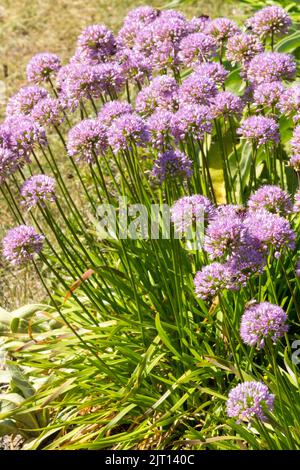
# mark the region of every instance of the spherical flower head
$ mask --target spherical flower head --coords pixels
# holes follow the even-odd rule
[[[209,17],[205,15],[201,15],[203,16],[195,17],[194,17],[189,21],[188,26],[190,33],[202,32],[206,33],[208,25],[209,25],[210,21],[211,21]]]
[[[296,154],[292,156],[289,161],[289,165],[297,172],[300,172],[300,154]]]
[[[263,44],[259,41],[257,37],[253,35],[242,33],[237,34],[228,39],[227,46],[226,56],[227,60],[234,64],[239,63],[243,63],[248,62],[256,55],[264,51]]]
[[[274,400],[274,395],[269,393],[268,387],[260,382],[252,381],[247,381],[238,385],[229,392],[227,403],[227,415],[232,418],[236,418],[239,424],[244,421],[251,422],[256,418],[265,422],[266,418],[265,413],[273,410]]]
[[[105,94],[113,95],[121,91],[125,83],[124,77],[122,73],[122,67],[117,63],[111,62],[103,63],[94,67],[97,80],[99,84],[99,91]]]
[[[118,34],[117,38],[117,42],[120,47],[128,47],[130,48],[134,46],[135,41],[137,33],[156,19],[159,15],[160,11],[147,6],[136,8],[130,11],[125,18],[123,25]]]
[[[208,105],[216,94],[217,93],[217,89],[216,85],[211,78],[199,76],[197,72],[194,72],[184,80],[179,90],[179,101],[183,106],[189,104],[195,104]]]
[[[5,181],[8,177],[15,173],[19,167],[20,160],[19,156],[16,152],[12,152],[9,148],[6,148],[1,145],[0,148],[0,184]]]
[[[123,48],[118,51],[115,57],[117,61],[121,68],[123,76],[127,80],[133,80],[138,81],[139,85],[144,82],[146,78],[150,78],[152,70],[152,65],[150,60],[142,54],[137,51],[127,48]]]
[[[220,43],[225,41],[232,36],[236,35],[240,31],[236,23],[229,19],[225,18],[217,18],[209,22],[206,29],[206,33],[212,36]]]
[[[296,73],[296,63],[294,58],[291,54],[287,54],[276,52],[265,52],[257,55],[247,64],[244,74],[249,82],[254,85],[258,85],[264,82],[268,82],[284,80],[290,80],[294,78]]]
[[[43,126],[47,127],[52,126],[57,126],[61,124],[64,120],[63,111],[63,107],[58,99],[49,97],[50,98],[45,98],[39,101],[33,108],[31,113],[31,117]]]
[[[169,76],[165,75],[156,77],[150,82],[149,86],[146,87],[139,92],[136,98],[136,110],[140,113],[146,116],[151,114],[158,108],[160,108],[171,111],[177,107],[178,103],[178,86],[176,80]]]
[[[285,89],[282,93],[279,100],[278,106],[277,106],[281,113],[288,115],[286,116],[291,116],[295,113],[299,113],[300,109],[300,86],[298,85],[294,85],[289,88]]]
[[[61,67],[61,59],[55,54],[46,52],[34,55],[28,64],[26,69],[27,75],[27,80],[32,83],[39,84],[49,81],[49,79],[55,78],[57,74]]]
[[[184,65],[189,67],[196,63],[197,64],[205,61],[213,56],[216,52],[217,48],[217,44],[216,40],[212,37],[203,33],[199,32],[190,34],[182,39],[180,43],[179,49],[179,59]]]
[[[227,264],[238,277],[240,281],[246,285],[246,281],[254,274],[261,274],[266,264],[267,252],[260,245],[258,240],[249,235],[248,231],[244,231],[241,235],[241,241],[234,247],[233,254],[227,258]]]
[[[237,276],[226,263],[213,262],[212,264],[207,265],[203,267],[201,271],[197,272],[194,279],[195,291],[196,296],[204,300],[211,299],[217,295],[223,289],[236,291],[242,286]]]
[[[98,120],[106,126],[110,126],[114,119],[119,117],[124,114],[128,114],[133,113],[133,108],[131,104],[126,101],[114,100],[113,101],[109,101],[105,103],[98,114]]]
[[[44,236],[37,233],[34,227],[25,225],[21,225],[8,231],[2,242],[3,248],[3,255],[5,259],[15,266],[22,265],[29,261],[33,259],[34,255],[40,252],[42,248],[44,240]]]
[[[242,114],[244,106],[242,99],[231,92],[224,91],[218,93],[214,98],[211,104],[212,115],[216,118],[225,117],[223,118],[227,119],[231,116],[239,116]]]
[[[171,134],[171,125],[173,117],[173,112],[160,108],[158,108],[147,120],[147,126],[148,128],[150,141],[154,148],[158,148],[160,149],[165,147],[168,143],[169,137]]]
[[[67,145],[68,153],[71,157],[78,156],[79,160],[83,160],[88,163],[94,163],[96,157],[105,152],[107,148],[107,128],[97,119],[86,119],[75,125],[69,132]]]
[[[279,126],[277,122],[272,118],[268,118],[263,116],[258,115],[256,116],[251,116],[243,121],[237,131],[240,136],[245,139],[253,140],[257,146],[260,146],[271,142],[275,143],[279,143],[280,139],[279,130]]]
[[[202,195],[195,195],[191,196],[185,196],[177,200],[171,209],[171,219],[174,224],[175,231],[180,234],[181,233],[185,233],[191,228],[193,224],[198,222],[203,224],[205,221],[210,220],[213,215],[215,210],[214,206],[210,200],[206,197]]]
[[[300,125],[296,127],[295,127],[292,138],[290,142],[293,154],[298,156],[299,154],[300,156]]]
[[[124,114],[119,117],[113,121],[107,132],[108,138],[108,142],[112,149],[115,154],[122,150],[126,150],[131,149],[133,145],[143,147],[149,140],[149,134],[146,123],[141,117],[134,113],[129,114]]]
[[[40,203],[44,207],[46,201],[54,201],[56,197],[55,194],[55,189],[56,183],[55,179],[46,175],[42,174],[43,175],[35,175],[27,179],[23,184],[21,188],[20,193],[23,198],[22,204],[29,210],[33,207]]]
[[[77,43],[77,49],[76,56],[79,58],[80,62],[90,65],[96,65],[107,60],[116,53],[116,41],[112,32],[104,25],[94,24],[96,25],[91,25],[84,29],[78,38]]]
[[[272,213],[276,213],[280,215],[285,216],[290,213],[291,213],[293,205],[292,206],[292,201],[288,193],[277,186],[271,185],[265,185],[258,189],[255,193],[251,195],[248,201],[248,207],[250,211],[256,211],[261,209],[265,209]]]
[[[195,72],[198,77],[207,78],[211,79],[217,86],[221,86],[224,84],[229,72],[220,64],[217,62],[205,62],[199,65],[197,64],[195,68],[194,67]]]
[[[282,83],[277,81],[269,83],[262,83],[255,88],[253,96],[255,106],[258,106],[270,108],[274,107],[280,102],[281,98],[285,91],[285,89]]]
[[[250,27],[253,32],[254,33],[264,38],[274,36],[281,36],[287,34],[290,27],[292,23],[291,19],[286,11],[282,8],[278,6],[270,6],[264,8],[260,10],[252,17],[247,21],[247,26]]]
[[[300,189],[298,189],[295,194],[294,198],[294,202],[293,211],[295,213],[299,213],[300,211]]]
[[[162,182],[168,178],[183,178],[181,179],[192,177],[192,161],[183,153],[178,150],[170,149],[162,153],[159,153],[157,158],[154,163],[152,174],[159,182]]]
[[[211,133],[212,129],[212,114],[210,108],[206,106],[194,104],[181,105],[179,109],[174,115],[171,124],[171,131],[176,140],[183,140],[189,134],[200,140],[202,140],[206,132],[207,133]]]
[[[265,209],[261,209],[253,212],[250,212],[244,221],[244,223],[250,234],[253,238],[257,238],[261,244],[262,248],[264,249],[273,248],[275,258],[280,257],[280,250],[284,250],[285,248],[294,249],[296,237],[295,233],[292,229],[288,220],[276,214],[271,213]]]
[[[288,325],[286,324],[287,316],[284,310],[277,305],[274,305],[268,302],[263,302],[251,306],[246,309],[241,319],[240,332],[241,337],[244,343],[252,347],[255,346],[259,349],[261,349],[265,346],[265,342],[269,337],[274,343],[288,331]]]
[[[33,108],[40,100],[46,98],[50,96],[46,90],[40,87],[36,86],[26,86],[28,87],[23,87],[13,96],[9,99],[6,110],[6,116],[8,117],[18,115],[30,115]]]
[[[26,162],[30,162],[30,155],[37,144],[42,146],[47,145],[47,141],[44,128],[31,117],[27,116],[13,116],[6,119],[0,126],[0,142],[2,139],[1,135],[5,137],[5,146],[18,157],[18,164],[22,166]]]

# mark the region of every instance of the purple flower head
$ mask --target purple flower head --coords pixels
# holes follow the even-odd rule
[[[171,128],[172,134],[176,140],[182,140],[189,134],[193,135],[196,139],[203,139],[205,133],[210,133],[212,129],[212,116],[210,108],[207,106],[198,105],[194,104],[187,104],[186,106],[182,105],[179,109],[173,116],[171,124]]]
[[[97,119],[87,119],[80,122],[69,131],[67,147],[68,153],[71,157],[77,156],[88,163],[94,163],[96,157],[105,152],[107,148],[107,128]]]
[[[225,41],[236,34],[240,31],[236,23],[229,19],[225,18],[216,18],[208,23],[205,33],[212,35],[217,41],[221,43]]]
[[[173,116],[173,112],[160,108],[158,108],[147,120],[147,126],[149,131],[150,141],[154,148],[161,148],[167,145],[169,136],[170,136]]]
[[[296,154],[292,156],[291,157],[289,161],[289,164],[296,172],[300,172],[300,154]]]
[[[133,109],[131,104],[126,101],[112,100],[114,101],[109,101],[105,103],[98,114],[98,120],[106,126],[110,126],[114,119],[119,117],[124,114],[128,114],[133,113]]]
[[[147,6],[139,7],[131,10],[125,18],[124,23],[118,34],[117,38],[117,42],[120,47],[126,47],[130,48],[133,47],[135,42],[137,33],[156,19],[160,13],[160,11]]]
[[[278,105],[279,110],[284,114],[288,116],[290,116],[294,114],[295,113],[299,113],[300,109],[300,85],[296,85],[284,90],[281,94],[280,99]]]
[[[176,201],[171,210],[171,219],[174,224],[175,231],[178,233],[184,233],[188,231],[194,222],[199,222],[201,223],[206,220],[210,220],[214,213],[215,209],[211,201],[207,197],[200,195],[195,195],[191,196],[185,196]]]
[[[122,48],[116,55],[116,59],[120,66],[124,77],[127,80],[136,80],[140,84],[144,82],[145,78],[151,76],[152,68],[151,61],[146,57],[142,54],[134,50]]]
[[[284,216],[291,213],[293,205],[290,197],[287,192],[281,189],[280,187],[271,185],[265,185],[258,189],[255,193],[251,195],[248,201],[248,206],[250,211],[256,211],[261,209],[265,209],[270,212],[279,214]]]
[[[204,300],[212,298],[218,294],[223,289],[236,291],[240,289],[241,285],[239,278],[236,273],[232,271],[232,270],[228,264],[222,264],[218,262],[214,262],[214,263],[204,266],[201,271],[197,272],[194,279],[195,291],[196,296],[201,298]]]
[[[10,176],[16,172],[19,167],[20,161],[19,155],[17,153],[13,152],[7,148],[0,146],[0,184],[4,181]]]
[[[246,231],[241,234],[241,238],[240,243],[235,246],[233,254],[227,258],[227,263],[233,272],[235,272],[241,282],[245,285],[250,276],[258,273],[262,273],[264,268],[266,264],[266,257],[267,253],[261,246],[258,240],[250,236],[248,232]]]
[[[192,161],[183,153],[178,150],[171,149],[159,154],[157,159],[155,160],[152,172],[152,175],[156,178],[162,183],[166,178],[188,178],[192,176]]]
[[[218,93],[214,98],[211,104],[212,115],[216,118],[223,117],[227,120],[229,116],[235,116],[233,115],[239,116],[242,114],[244,106],[242,99],[231,92],[224,91]]]
[[[268,82],[293,79],[296,73],[296,63],[293,55],[276,52],[265,52],[257,55],[247,64],[245,71],[245,76],[249,82],[255,85],[258,85],[264,82]]]
[[[49,97],[50,98],[45,98],[39,101],[33,108],[31,113],[31,117],[43,126],[47,127],[53,125],[57,126],[62,123],[64,119],[63,114],[63,107],[58,99]]]
[[[61,67],[61,61],[59,57],[55,54],[45,52],[47,53],[41,53],[34,55],[27,65],[27,80],[32,83],[39,84],[43,83],[56,76]]]
[[[216,85],[221,86],[223,85],[228,75],[228,71],[220,64],[217,62],[205,62],[195,67],[195,73],[198,77],[211,79]]]
[[[108,60],[110,56],[114,55],[116,51],[116,41],[112,32],[104,25],[99,25],[97,24],[88,26],[80,35],[78,38],[77,45],[76,57],[79,58],[80,62],[90,65],[95,65]]]
[[[7,105],[6,112],[7,117],[18,115],[30,115],[33,108],[40,100],[46,98],[50,96],[46,90],[37,86],[29,86],[27,87],[22,87],[15,95],[10,98]]]
[[[270,6],[264,8],[260,10],[252,17],[247,21],[247,26],[251,28],[254,33],[264,38],[268,36],[276,35],[281,36],[287,33],[292,23],[290,18],[286,11],[282,8],[278,6]]]
[[[179,90],[179,99],[180,103],[184,106],[190,104],[195,104],[208,105],[216,94],[217,93],[217,89],[216,85],[212,79],[207,77],[201,76],[195,71],[184,80]]]
[[[240,126],[237,130],[237,132],[242,138],[247,139],[254,140],[257,145],[260,146],[270,142],[279,143],[280,139],[279,131],[279,127],[277,123],[273,118],[269,118],[259,115],[255,116],[251,116],[243,121]]]
[[[281,98],[284,93],[285,89],[281,82],[274,81],[270,83],[266,82],[267,83],[262,83],[255,88],[253,97],[254,99],[254,105],[258,106],[267,107],[271,108],[277,105]]]
[[[190,32],[191,33],[202,32],[206,33],[207,28],[211,20],[210,19],[208,16],[202,15],[204,16],[194,17],[189,21],[188,28]]]
[[[103,63],[94,67],[96,76],[99,84],[99,91],[108,94],[114,94],[122,90],[125,83],[125,80],[122,74],[122,68],[119,64],[110,62],[108,63]]]
[[[178,56],[182,63],[186,66],[191,66],[196,63],[196,64],[204,62],[215,54],[217,48],[217,44],[214,38],[208,35],[199,32],[190,34],[182,39],[180,43],[180,50]]]
[[[287,316],[284,310],[277,305],[274,305],[268,302],[263,302],[251,306],[246,309],[241,319],[240,332],[241,337],[244,343],[252,347],[255,346],[260,349],[264,347],[266,339],[269,338],[274,342],[281,337],[288,331],[288,325],[286,324]]]
[[[29,211],[33,207],[39,203],[43,206],[45,205],[45,201],[54,201],[56,197],[55,194],[55,189],[56,183],[55,179],[46,175],[42,174],[43,175],[36,175],[29,178],[25,181],[21,188],[20,193],[23,198],[22,204],[24,204]]]
[[[294,202],[293,211],[295,213],[299,213],[300,211],[300,189],[298,189],[295,194],[294,198]]]
[[[229,392],[227,403],[227,415],[232,418],[236,418],[239,424],[245,421],[251,422],[255,418],[264,421],[266,420],[265,411],[272,411],[275,397],[269,391],[267,386],[260,382],[252,381],[247,381],[238,385]]]
[[[298,127],[295,127],[292,138],[290,142],[293,154],[299,156],[300,154],[300,125],[296,126]]]
[[[149,83],[151,84],[139,92],[136,99],[136,110],[144,115],[148,115],[154,112],[157,108],[161,108],[172,111],[177,107],[178,101],[178,86],[174,78],[166,75],[156,77]]]
[[[4,258],[12,264],[16,266],[24,264],[28,261],[32,260],[35,254],[41,252],[44,240],[44,236],[37,233],[34,227],[25,225],[21,225],[8,231],[2,242],[3,248],[3,254]]]
[[[248,213],[250,214],[244,220],[245,227],[248,229],[249,234],[260,242],[263,249],[273,248],[274,252],[274,255],[277,259],[280,255],[280,250],[287,248],[294,249],[296,236],[290,225],[289,221],[278,215],[263,209]]]
[[[239,63],[243,64],[248,62],[256,55],[264,51],[264,48],[261,42],[255,36],[248,34],[243,33],[239,33],[229,38],[227,43],[227,47],[226,58],[234,64]]]
[[[134,113],[129,114],[124,114],[119,117],[113,121],[111,125],[108,129],[108,142],[112,149],[116,153],[122,150],[131,149],[133,144],[137,146],[144,146],[149,140],[149,133],[146,124],[142,118]]]

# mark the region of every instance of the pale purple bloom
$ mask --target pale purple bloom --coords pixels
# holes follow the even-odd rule
[[[208,23],[205,32],[213,36],[217,41],[221,43],[225,41],[230,37],[235,35],[240,31],[236,23],[230,19],[224,18],[216,18]]]
[[[149,140],[149,133],[145,121],[141,117],[134,113],[129,114],[123,114],[119,117],[114,120],[109,128],[107,132],[109,145],[112,147],[113,152],[117,153],[121,150],[131,149],[133,145],[138,146],[144,146]]]
[[[291,54],[287,54],[276,52],[265,52],[257,55],[248,63],[245,69],[245,76],[250,83],[257,85],[264,82],[268,82],[293,79],[296,73],[296,63],[294,58]]]
[[[142,54],[134,50],[127,48],[128,49],[123,48],[116,54],[116,58],[121,68],[123,76],[127,80],[136,80],[140,84],[144,82],[145,78],[151,76],[152,68],[151,61],[146,57]]]
[[[217,45],[215,39],[208,35],[199,32],[190,34],[182,39],[180,43],[179,58],[182,63],[187,66],[191,66],[196,63],[197,64],[205,61],[211,57],[216,53]]]
[[[49,94],[46,89],[36,86],[27,86],[21,88],[15,95],[10,98],[7,105],[6,112],[7,117],[18,115],[30,115],[33,108],[40,100],[51,96]]]
[[[167,75],[163,75],[154,78],[147,87],[143,88],[138,94],[136,98],[136,110],[142,114],[148,115],[154,112],[157,108],[161,108],[172,111],[177,107],[178,103],[178,87],[177,83],[175,79]]]
[[[289,164],[296,172],[300,172],[300,153],[298,153],[296,154],[291,156],[290,161],[289,159]]]
[[[75,125],[69,132],[67,145],[68,153],[71,157],[78,156],[78,158],[90,163],[95,162],[95,158],[106,151],[107,147],[107,128],[97,119],[86,119]]]
[[[133,47],[135,42],[137,33],[156,19],[160,13],[160,10],[156,10],[151,7],[146,6],[142,6],[134,9],[130,11],[125,18],[123,25],[118,34],[117,39],[118,44],[122,47]]]
[[[25,225],[21,225],[8,231],[2,242],[3,248],[3,254],[4,258],[12,264],[16,266],[21,265],[33,259],[35,253],[39,253],[42,249],[43,244],[44,240],[44,236],[37,233],[34,227]]]
[[[299,113],[300,109],[300,85],[298,84],[284,90],[281,95],[280,98],[278,105],[279,110],[284,114],[288,116],[294,115],[292,114],[297,113]]]
[[[221,86],[223,85],[227,77],[229,72],[219,63],[217,62],[205,62],[199,65],[197,64],[194,70],[196,75],[199,77],[211,79],[216,85]]]
[[[23,198],[22,204],[24,204],[28,210],[30,209],[39,203],[44,206],[46,201],[54,201],[56,197],[55,194],[55,189],[56,183],[55,179],[46,175],[42,174],[40,175],[35,175],[27,179],[23,184],[21,188],[20,193]]]
[[[31,117],[37,121],[40,124],[46,127],[53,125],[57,126],[62,123],[64,119],[63,112],[63,107],[58,99],[49,97],[50,98],[44,98],[39,101],[33,108],[31,113]]]
[[[295,127],[292,138],[290,142],[293,153],[295,155],[298,157],[300,154],[300,125],[296,127]],[[294,166],[296,165],[291,165]],[[297,159],[298,161],[298,158]]]
[[[300,212],[300,190],[299,188],[296,192],[294,197],[294,201],[293,212],[298,213]]]
[[[168,143],[168,139],[171,133],[173,114],[172,112],[161,108],[158,108],[147,120],[147,125],[149,132],[150,141],[154,148],[162,148]]]
[[[194,104],[188,104],[186,105],[182,105],[179,109],[173,116],[171,124],[171,128],[172,134],[176,140],[182,140],[189,134],[197,139],[203,140],[205,133],[210,133],[212,130],[212,116],[210,108],[206,106]]]
[[[76,56],[80,62],[90,65],[96,65],[109,59],[116,51],[116,42],[113,33],[104,25],[97,24],[89,26],[78,36]]]
[[[61,59],[55,54],[46,52],[34,55],[29,62],[26,69],[27,73],[27,81],[37,84],[48,81],[50,79],[56,76],[61,67]]]
[[[95,72],[99,85],[99,91],[103,93],[108,95],[115,94],[121,91],[125,83],[125,79],[123,75],[122,68],[120,64],[112,62],[104,63],[95,66]]]
[[[264,51],[264,48],[261,42],[255,36],[248,34],[243,33],[239,33],[229,38],[227,43],[227,47],[226,58],[234,64],[239,63],[243,64],[250,61],[254,56]]]
[[[101,109],[98,114],[98,120],[106,126],[110,126],[114,119],[119,117],[124,114],[129,114],[133,112],[133,108],[131,104],[126,101],[115,100],[109,101],[105,103]]]
[[[192,162],[187,156],[187,155],[178,150],[170,149],[158,154],[158,156],[154,163],[152,171],[152,175],[156,178],[161,182],[168,178],[188,178],[192,176]]]
[[[285,88],[281,82],[274,81],[270,83],[266,82],[259,85],[254,89],[253,99],[256,106],[268,107],[270,108],[276,106],[281,99],[282,95],[284,94]]]
[[[211,219],[215,211],[214,205],[212,203],[208,198],[202,195],[194,195],[192,196],[185,196],[176,201],[171,210],[171,219],[174,224],[175,231],[178,233],[183,233],[187,231],[191,227],[194,222],[203,222]]]
[[[244,106],[242,99],[231,92],[228,91],[218,92],[212,101],[211,105],[211,109],[212,113],[215,118],[223,117],[227,120],[229,116],[238,116],[242,114]]]
[[[179,90],[179,99],[180,103],[184,106],[188,104],[193,104],[206,105],[210,103],[212,99],[217,93],[217,89],[216,85],[212,79],[207,77],[201,76],[195,71],[184,80]]]
[[[229,290],[239,290],[242,284],[237,275],[230,267],[228,264],[222,264],[218,262],[214,262],[214,263],[204,266],[201,271],[197,272],[194,279],[195,291],[196,296],[204,300],[211,298],[217,295],[220,291],[224,289]]]
[[[252,381],[247,381],[240,384],[233,388],[229,393],[227,403],[227,415],[232,418],[236,418],[239,424],[244,421],[251,422],[255,418],[263,421],[267,420],[265,415],[266,411],[272,411],[274,403],[274,395],[270,393],[267,386],[260,382]]]
[[[272,118],[265,117],[261,115],[251,116],[247,118],[242,122],[240,127],[237,129],[237,133],[243,138],[252,140],[259,146],[270,142],[279,143],[280,139],[278,123]]]
[[[188,26],[190,32],[193,33],[198,32],[202,32],[206,33],[207,28],[211,20],[210,19],[208,16],[202,15],[204,16],[194,17],[189,21]]]
[[[9,148],[6,148],[1,145],[0,148],[0,184],[4,181],[10,176],[16,172],[18,168],[22,165],[22,161],[20,161],[20,157],[19,156],[16,152],[12,152]]]
[[[292,210],[292,202],[290,197],[288,193],[277,186],[271,185],[265,185],[258,189],[255,193],[251,195],[248,201],[248,206],[250,211],[256,211],[261,209],[265,209],[272,213],[276,213],[283,216],[289,214]]]
[[[252,347],[255,346],[259,349],[263,348],[267,339],[270,338],[274,343],[288,331],[288,325],[286,324],[287,316],[284,310],[277,305],[274,305],[268,302],[261,302],[251,306],[246,309],[241,319],[240,330],[240,335],[244,343]]]
[[[291,19],[285,9],[275,5],[266,7],[260,10],[252,17],[247,21],[247,26],[251,28],[254,33],[264,38],[268,36],[277,35],[281,36],[287,33],[292,23]]]

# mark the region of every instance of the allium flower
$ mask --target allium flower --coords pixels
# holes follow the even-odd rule
[[[243,121],[237,131],[240,136],[245,139],[253,139],[258,146],[271,142],[279,143],[280,139],[279,131],[279,127],[276,121],[272,118],[268,118],[263,116],[258,115],[256,116],[251,116]]]
[[[238,423],[242,423],[244,421],[253,421],[254,417],[260,420],[266,420],[265,411],[272,411],[275,397],[269,391],[267,386],[260,382],[252,381],[248,381],[238,385],[229,392],[227,403],[227,414],[229,417],[236,418]]]
[[[40,100],[45,98],[50,97],[49,93],[44,89],[37,86],[30,86],[26,87],[22,87],[14,96],[12,96],[9,100],[7,105],[6,112],[7,117],[18,115],[30,115],[33,108]]]
[[[182,105],[193,104],[197,104],[206,105],[210,103],[212,99],[217,93],[217,88],[215,83],[211,78],[199,76],[197,72],[194,72],[184,80],[179,90],[179,100]]]
[[[71,157],[78,155],[79,158],[89,163],[95,162],[95,158],[106,151],[107,147],[107,128],[97,119],[87,119],[80,122],[69,131],[67,147],[68,153]]]
[[[289,165],[297,172],[300,172],[300,154],[296,154],[292,156],[289,161]]]
[[[116,153],[122,150],[131,149],[133,144],[137,146],[144,146],[149,140],[149,133],[146,124],[142,118],[133,112],[132,114],[124,114],[119,117],[113,121],[107,132],[108,138],[108,142],[112,149]]]
[[[39,253],[42,249],[44,239],[43,235],[37,233],[34,227],[25,225],[21,225],[8,231],[2,242],[3,246],[3,254],[4,258],[12,264],[16,266],[21,265],[33,259],[35,253]]]
[[[146,6],[142,6],[134,9],[130,11],[127,15],[124,20],[123,26],[120,30],[117,37],[117,41],[120,47],[126,47],[130,48],[134,45],[137,33],[156,19],[160,13],[160,10],[156,10],[150,7]]]
[[[207,27],[205,32],[208,34],[212,35],[218,42],[223,42],[225,41],[232,36],[233,36],[239,32],[239,29],[236,23],[229,19],[225,18],[217,18],[211,21],[210,21]]]
[[[157,108],[161,108],[172,111],[177,107],[178,101],[178,86],[176,80],[169,76],[165,75],[156,77],[150,83],[150,85],[142,89],[137,96],[136,101],[136,110],[142,114],[148,115],[154,112]]]
[[[154,148],[161,148],[165,146],[168,142],[168,138],[171,133],[173,114],[172,112],[164,109],[157,109],[147,120],[147,126],[149,131],[150,141]]]
[[[196,139],[203,139],[205,133],[210,133],[212,129],[212,116],[210,108],[206,106],[191,104],[192,105],[187,104],[180,107],[178,111],[174,115],[171,123],[171,127],[172,135],[178,140],[182,140],[189,134],[193,135]]]
[[[113,33],[104,25],[99,25],[97,24],[88,26],[80,35],[78,38],[76,56],[80,62],[90,65],[96,65],[107,60],[111,56],[115,54],[116,50],[116,42]]]
[[[134,50],[124,48],[117,52],[115,57],[121,68],[123,76],[127,80],[136,80],[140,84],[144,82],[145,78],[151,76],[152,68],[151,61],[146,57],[142,54]]]
[[[245,285],[250,276],[258,273],[262,273],[264,268],[266,264],[266,257],[267,253],[261,246],[258,240],[250,236],[246,230],[241,237],[240,243],[235,245],[233,254],[227,258],[227,264],[233,272],[235,272],[241,282]]]
[[[296,73],[296,63],[294,57],[289,54],[274,52],[265,52],[257,55],[248,63],[245,71],[245,75],[249,82],[255,85],[258,85],[264,82],[268,82],[293,79]]]
[[[40,53],[33,56],[29,62],[26,69],[27,73],[27,80],[32,83],[39,84],[48,80],[56,76],[61,67],[61,61],[59,57],[55,54],[45,52],[47,53]]]
[[[214,262],[214,263],[204,266],[201,271],[197,272],[194,280],[195,290],[196,296],[201,298],[204,300],[211,298],[217,295],[220,291],[224,289],[229,290],[237,290],[241,287],[241,283],[236,273],[232,271],[228,264],[222,264],[218,262]]]
[[[274,81],[270,83],[262,83],[254,89],[254,105],[258,106],[267,107],[271,108],[277,105],[281,98],[284,93],[285,89],[281,82]]]
[[[272,248],[274,251],[274,255],[277,259],[280,255],[280,250],[287,248],[294,249],[296,236],[290,225],[289,221],[276,214],[273,214],[264,209],[261,209],[254,212],[250,212],[248,216],[245,218],[244,223],[249,233],[253,238],[257,238],[261,244],[263,249]]]
[[[43,175],[36,175],[29,178],[25,181],[21,188],[20,193],[24,200],[21,202],[29,209],[30,209],[40,202],[43,207],[45,205],[45,201],[54,201],[56,197],[55,194],[55,189],[56,183],[55,179],[46,175],[42,174]]]
[[[264,8],[260,10],[251,18],[247,22],[247,24],[251,29],[254,33],[264,38],[268,36],[277,35],[281,36],[287,33],[292,23],[291,19],[286,11],[282,8],[278,6],[270,6]]]
[[[19,167],[20,161],[19,155],[17,153],[13,152],[7,148],[0,146],[0,184],[4,181],[10,176],[16,172]]]
[[[110,126],[114,119],[119,117],[124,114],[128,114],[133,113],[133,106],[126,101],[112,100],[114,101],[109,101],[105,103],[98,114],[98,120],[106,126]]]
[[[244,106],[242,99],[230,92],[224,91],[217,94],[214,98],[211,104],[211,109],[212,113],[215,118],[224,117],[225,119],[231,116],[237,115],[238,116],[242,114]]]
[[[289,116],[293,115],[295,113],[299,113],[300,109],[300,87],[299,85],[296,85],[284,90],[281,95],[280,98],[278,105],[279,110],[284,114],[288,115]]]
[[[294,199],[294,201],[293,212],[298,213],[300,212],[300,190],[299,188],[295,194]]]
[[[178,150],[170,149],[159,154],[157,159],[155,160],[152,172],[152,175],[156,178],[162,183],[166,178],[174,178],[178,177],[183,178],[188,178],[192,176],[192,161],[183,153]]]
[[[295,155],[300,155],[300,125],[296,127],[295,127],[291,141],[290,140],[292,150]]]
[[[241,319],[240,332],[241,337],[244,343],[252,347],[255,346],[260,349],[264,347],[266,339],[270,338],[274,342],[281,337],[288,331],[288,325],[286,324],[287,316],[284,310],[277,305],[274,305],[268,302],[264,302],[250,306],[246,309]]]
[[[175,231],[178,233],[185,233],[191,227],[194,222],[199,222],[201,223],[206,220],[210,220],[214,213],[215,209],[211,201],[206,197],[202,195],[195,195],[191,196],[185,196],[176,201],[171,210],[171,219],[174,224]]]
[[[180,44],[179,58],[184,65],[188,66],[192,66],[192,64],[204,62],[216,53],[217,45],[215,39],[208,35],[198,32],[200,33],[193,33],[183,38]]]
[[[53,125],[58,125],[62,123],[64,119],[63,113],[63,107],[58,99],[49,97],[50,98],[45,98],[39,101],[33,108],[31,113],[31,117],[37,121],[40,124],[46,127]]]
[[[195,67],[195,72],[198,77],[207,78],[211,79],[216,85],[222,86],[224,83],[227,77],[229,72],[220,64],[217,62],[205,62]]]
[[[99,84],[99,91],[108,94],[113,94],[121,91],[125,83],[125,80],[122,73],[122,68],[119,64],[110,62],[108,63],[103,63],[98,65],[94,67],[96,76]]]
[[[280,187],[272,185],[264,185],[258,189],[255,193],[251,195],[248,201],[248,206],[250,211],[256,211],[261,209],[265,209],[272,213],[276,213],[283,216],[289,214],[292,210],[293,205],[290,197],[287,192],[281,189]]]
[[[204,15],[203,16],[195,17],[194,17],[189,21],[188,28],[191,34],[192,33],[199,32],[203,32],[205,33],[210,22],[211,21],[209,17]]]
[[[243,33],[239,33],[229,38],[227,43],[227,47],[226,58],[234,64],[237,63],[242,63],[248,62],[256,55],[263,52],[264,48],[261,42],[255,36],[248,34]]]
[[[36,144],[47,145],[47,141],[44,128],[37,123],[34,119],[28,116],[13,116],[6,119],[0,126],[0,143],[3,139],[3,145],[10,150],[10,151],[18,156],[18,164],[20,165],[30,161],[30,155]]]

